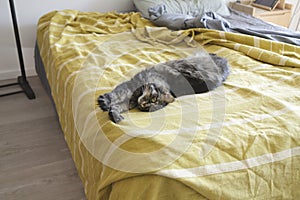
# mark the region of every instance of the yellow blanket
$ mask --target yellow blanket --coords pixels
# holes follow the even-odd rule
[[[155,27],[137,13],[118,14],[113,12],[104,14],[66,10],[50,12],[39,20],[37,35],[38,46],[43,61],[63,132],[82,181],[88,199],[204,199],[295,199],[300,196],[300,51],[299,47],[243,35],[203,29],[195,29],[173,32],[163,28]],[[96,100],[99,95],[110,91],[118,84],[129,79],[137,72],[153,64],[187,56],[205,51],[215,53],[228,59],[231,66],[231,73],[224,85],[208,93],[181,97],[163,109],[152,113],[145,113],[134,110],[124,114],[125,120],[118,124],[111,123],[107,114],[97,107]]]

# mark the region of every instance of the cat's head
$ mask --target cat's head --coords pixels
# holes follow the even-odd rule
[[[168,104],[168,103],[172,103],[175,99],[168,89],[166,89],[161,87],[157,87],[155,84],[151,83],[143,86],[142,87],[142,92],[141,96],[138,97],[138,106],[139,110],[144,111],[150,112],[155,111],[162,108]]]

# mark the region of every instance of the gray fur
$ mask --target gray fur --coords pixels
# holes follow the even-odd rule
[[[144,70],[138,73],[131,79],[118,85],[113,91],[99,96],[98,103],[101,109],[109,112],[109,116],[112,121],[116,123],[123,119],[121,113],[127,111],[136,107],[142,111],[151,112],[162,108],[169,103],[173,102],[175,98],[180,96],[206,92],[214,89],[222,84],[226,79],[229,74],[229,66],[226,59],[220,57],[214,54],[209,54],[210,56],[199,55],[182,59],[169,61],[164,63],[160,63]]]

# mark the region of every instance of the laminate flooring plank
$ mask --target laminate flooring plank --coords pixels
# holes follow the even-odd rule
[[[29,100],[24,93],[21,93],[9,96],[1,97],[0,100],[0,126],[7,123],[13,122],[17,122],[29,120],[33,120],[49,116],[55,116],[56,114],[54,110],[51,102],[49,98],[37,77],[29,79],[29,82],[35,93],[37,99]]]
[[[11,200],[33,200],[37,199],[50,200],[78,200],[85,199],[84,191],[69,150],[65,142],[64,137],[51,102],[49,98],[37,77],[30,77],[28,80],[36,95],[36,99],[30,100],[22,93],[10,96],[0,98],[0,199]]]

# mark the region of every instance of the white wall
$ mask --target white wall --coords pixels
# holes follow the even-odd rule
[[[300,23],[299,25],[300,17],[300,5],[297,6],[299,7],[296,7],[298,2],[300,4],[299,0],[286,0],[286,2],[292,3],[294,7],[293,6],[293,11],[294,13],[293,18],[290,24],[289,28],[293,30],[300,31]],[[298,29],[297,27],[298,25]]]
[[[33,55],[36,35],[36,25],[40,17],[44,14],[53,10],[74,9],[85,11],[98,11],[103,12],[115,10],[121,11],[132,10],[133,6],[132,0],[113,0],[109,1],[105,0],[14,0],[18,23],[24,59],[27,75],[35,75],[34,63],[34,59]],[[0,80],[15,78],[20,74],[17,53],[9,6],[9,0],[0,0]]]
[[[33,55],[36,35],[36,25],[40,17],[44,14],[53,10],[74,9],[85,11],[98,11],[103,12],[115,10],[124,11],[133,9],[133,5],[132,0],[110,0],[112,1],[104,0],[14,0],[17,15],[24,59],[27,75],[35,75],[34,63],[34,59]],[[0,80],[14,78],[20,75],[19,66],[13,31],[9,6],[9,0],[0,0]],[[292,23],[291,28],[296,28],[296,22],[299,19],[300,11],[298,10],[296,18]],[[286,2],[291,2],[295,5],[300,0],[286,0]],[[233,0],[225,0],[228,2]]]

